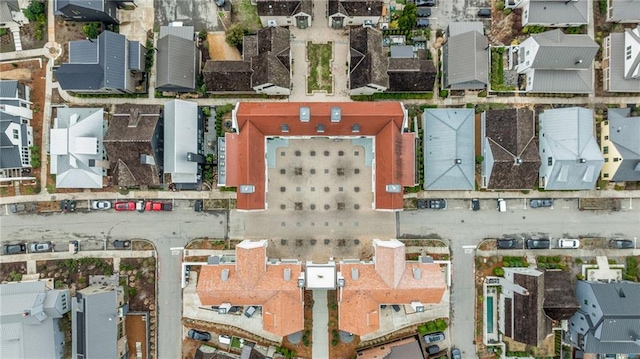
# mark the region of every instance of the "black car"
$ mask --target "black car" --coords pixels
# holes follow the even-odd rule
[[[549,198],[545,199],[534,199],[530,200],[530,206],[531,208],[535,208],[552,207],[553,205],[553,199]]]
[[[497,248],[500,249],[512,249],[516,248],[517,242],[517,240],[513,238],[503,238],[497,240]]]
[[[210,333],[193,329],[190,329],[188,333],[189,338],[201,341],[208,341],[212,338],[211,337]]]
[[[197,212],[202,212],[203,208],[203,200],[201,199],[199,199],[194,202],[194,211]]]
[[[401,310],[399,305],[392,305],[392,307],[395,312],[399,312]]]
[[[431,8],[429,7],[418,7],[417,10],[417,17],[430,17],[431,15]]]
[[[76,201],[74,200],[62,200],[60,203],[60,208],[62,212],[74,212],[76,209]]]
[[[634,248],[634,244],[632,240],[624,239],[614,239],[610,240],[609,244],[611,248],[622,249],[630,249]]]
[[[445,199],[419,199],[418,202],[418,208],[421,209],[446,209],[447,207],[447,203]]]
[[[479,199],[475,198],[473,199],[472,199],[471,203],[472,207],[471,205],[473,211],[477,211],[480,210],[480,206]]]
[[[4,245],[3,249],[3,253],[6,255],[15,254],[22,254],[26,252],[26,245],[24,244],[16,244],[12,245]]]
[[[440,350],[439,346],[437,345],[431,345],[426,348],[428,354],[430,355],[437,354]]]
[[[527,240],[527,248],[530,249],[549,249],[550,247],[550,240],[546,238],[534,238]]]
[[[435,0],[415,0],[415,5],[419,7],[422,6],[431,6],[429,7],[435,6]]]
[[[113,244],[115,248],[124,249],[129,248],[131,244],[131,241],[129,240],[114,240]]]

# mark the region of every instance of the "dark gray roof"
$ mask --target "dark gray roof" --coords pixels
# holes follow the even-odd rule
[[[128,66],[130,70],[144,71],[146,64],[146,49],[140,42],[136,41],[129,41],[129,62]]]
[[[73,357],[82,354],[87,358],[97,357],[102,358],[118,358],[118,311],[117,294],[115,290],[92,293],[93,287],[88,287],[79,292],[83,294],[79,301],[76,299],[72,300],[72,313],[73,347]],[[83,348],[84,352],[78,353],[78,348]],[[84,333],[79,333],[80,329]]]
[[[307,0],[257,0],[257,7],[258,15],[267,17],[272,16],[293,16],[301,12],[304,12],[311,15],[310,6],[311,1]]]
[[[483,35],[477,31],[470,31],[450,37],[445,44],[443,53],[444,71],[443,75],[445,87],[453,89],[480,89],[484,88],[488,81],[488,55],[487,51],[488,39]]]
[[[532,61],[531,68],[536,69],[552,69],[556,70],[563,69],[587,69],[591,68],[593,60],[600,46],[587,35],[566,35],[560,29],[556,29],[542,33],[530,35],[531,37],[539,46]]]
[[[359,16],[381,16],[382,14],[383,0],[329,0],[329,17],[338,13],[352,17]]]
[[[102,11],[104,10],[105,0],[93,0],[89,1],[85,0],[56,0],[56,9],[61,9],[69,5],[72,5],[89,9],[93,10]]]
[[[382,33],[375,29],[368,27],[353,27],[350,31],[350,88],[354,89],[365,86],[371,83],[388,88],[389,80],[385,70],[388,65],[387,58],[382,52]]]
[[[160,26],[160,32],[159,37],[160,39],[166,36],[171,35],[179,37],[184,39],[193,41],[195,34],[195,30],[193,26]]]
[[[3,112],[0,112],[0,169],[15,168],[21,168],[22,166],[21,155],[19,146],[13,144],[6,133],[9,126],[14,125],[19,125],[21,121],[20,117],[7,114]],[[22,133],[22,137],[26,137],[26,133]]]
[[[554,70],[538,69],[534,70],[533,79],[533,83],[531,87],[531,92],[548,93],[579,93],[583,94],[592,92],[593,88],[593,79],[591,69],[575,70]]]
[[[613,3],[613,10],[607,14],[608,18],[607,21],[619,22],[624,21],[640,21],[640,0],[615,0]]]
[[[99,62],[99,55],[98,40],[94,41],[84,40],[80,40],[76,41],[69,41],[69,63],[80,64],[94,64]]]
[[[18,89],[18,81],[16,80],[0,80],[0,98],[16,98]]]
[[[290,88],[290,72],[284,64],[272,53],[264,53],[253,58],[252,57],[251,65],[253,70],[252,83],[253,87],[269,83],[286,88]]]
[[[437,71],[431,61],[417,58],[389,58],[387,73],[389,80],[388,92],[424,92],[433,91]]]
[[[258,55],[258,35],[248,35],[243,37],[243,47],[242,52],[243,60],[250,61],[252,57]]]
[[[221,92],[232,91],[241,91],[245,92],[253,91],[251,84],[251,79],[253,72],[250,61],[216,61],[208,60],[203,70],[203,76],[207,91]]]
[[[390,57],[393,58],[413,58],[414,54],[414,50],[413,46],[407,45],[396,45],[394,46],[390,46]]]
[[[528,24],[561,24],[565,23],[572,24],[588,24],[588,0],[570,1],[563,0],[561,1],[537,0],[530,0],[528,12]]]
[[[631,46],[636,48],[640,48],[640,25],[634,29],[628,29],[621,33],[610,33],[609,40],[610,47],[609,51],[610,57],[608,63],[609,76],[608,91],[613,92],[640,92],[640,78],[633,78],[633,74],[637,71],[640,66],[640,51],[631,54],[630,65],[625,66],[626,58],[626,47]]]
[[[90,65],[80,64],[62,64],[55,72],[56,78],[62,89],[73,90],[97,90],[103,87],[103,81],[104,75],[103,68],[97,64]]]
[[[609,109],[608,113],[609,127],[609,140],[614,144],[616,149],[622,157],[622,161],[616,171],[611,178],[612,181],[640,181],[640,117],[628,117],[631,109],[628,108],[624,109]]]
[[[156,88],[161,91],[190,91],[194,90],[196,85],[197,65],[197,51],[195,41],[169,34],[161,38],[157,42],[157,73]]]

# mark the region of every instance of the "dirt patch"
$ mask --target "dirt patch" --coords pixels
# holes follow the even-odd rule
[[[213,33],[207,33],[208,50],[211,60],[243,60],[240,51],[236,48],[229,45],[226,41],[224,32],[217,32]]]
[[[136,344],[140,342],[142,357],[146,359],[146,354],[148,349],[147,345],[146,328],[146,322],[144,316],[139,314],[127,314],[125,322],[125,326],[127,338],[128,348],[129,348],[130,358],[135,358],[137,353]]]
[[[10,282],[14,281],[18,281],[22,279],[22,275],[26,274],[27,272],[26,262],[11,262],[7,263],[3,263],[0,267],[0,282],[4,282],[6,281]]]
[[[69,41],[82,40],[86,39],[86,37],[82,31],[82,27],[88,23],[84,22],[66,21],[60,16],[56,16],[55,21],[55,36],[56,42],[62,45],[62,54],[56,59],[56,63],[59,64],[68,62],[69,51],[68,50],[68,45]]]
[[[212,336],[219,334],[225,334],[231,336],[235,336],[239,338],[243,338],[267,347],[271,345],[278,346],[280,343],[270,341],[237,327],[229,325],[184,318],[182,318],[182,324],[187,328],[192,328],[205,331],[210,332]],[[185,354],[184,358],[193,358],[193,356],[188,357]]]
[[[20,68],[19,68],[7,71],[3,71],[0,75],[0,79],[7,80],[29,80],[31,76],[31,71],[28,69]]]
[[[0,52],[11,52],[15,51],[15,48],[13,40],[12,33],[9,31],[7,34],[0,36]]]
[[[513,40],[517,38],[525,38],[521,32],[522,27],[521,18],[521,9],[517,9],[513,11],[508,15],[505,15],[502,10],[499,10],[494,7],[492,11],[492,17],[491,28],[487,36],[491,41],[492,43],[497,44],[510,45]]]
[[[28,24],[24,24],[20,29],[20,34],[22,49],[25,50],[34,49],[38,49],[42,48],[47,41],[47,37],[48,37],[46,25],[42,29],[38,29],[39,24],[35,21],[32,21]],[[42,40],[38,40],[35,35],[39,30],[42,34]]]
[[[185,338],[184,340],[183,338],[182,349],[182,353],[183,351],[182,358],[185,359],[193,359],[195,355],[197,350],[202,344],[202,342],[187,338]]]
[[[132,311],[145,311],[147,310],[154,311],[155,307],[155,283],[156,261],[152,256],[147,258],[122,258],[120,262],[120,276],[127,279],[126,285],[129,296],[129,306]]]
[[[191,242],[184,248],[189,249],[201,249],[218,250],[222,250],[227,249],[227,244],[225,240],[198,239]]]
[[[14,185],[7,185],[0,187],[0,197],[10,197],[15,196],[15,188],[12,186]]]
[[[133,240],[132,243],[132,250],[153,250],[155,249],[152,243],[149,242],[145,240]]]
[[[54,288],[69,288],[72,296],[74,296],[76,291],[88,287],[89,283],[89,276],[94,275],[113,275],[113,259],[109,258],[81,258],[77,259],[38,261],[36,263],[36,268],[41,278],[54,278]]]

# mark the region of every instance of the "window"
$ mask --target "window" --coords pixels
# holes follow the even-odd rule
[[[548,162],[548,166],[552,166],[553,164],[553,159],[552,157],[548,157],[548,161],[546,162]]]
[[[608,146],[604,146],[603,149],[603,154],[608,154],[608,150],[609,150]]]
[[[605,157],[604,160],[604,162],[609,162],[609,158],[607,157]]]
[[[608,140],[609,138],[609,136],[604,136],[604,140]]]
[[[632,56],[632,49],[631,45],[630,45],[626,47],[626,60],[630,60]]]
[[[19,139],[19,131],[17,129],[13,129],[13,138],[15,139]]]
[[[586,305],[588,305],[588,301],[586,298],[584,301],[585,306]],[[581,319],[584,319],[582,316]]]
[[[613,162],[618,162],[619,160],[619,158],[615,157],[613,158]]]
[[[609,178],[609,174],[608,173],[604,173],[603,177],[605,178]]]

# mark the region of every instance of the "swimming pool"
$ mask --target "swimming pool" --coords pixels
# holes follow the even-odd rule
[[[492,296],[488,296],[486,301],[487,309],[487,332],[488,334],[492,334],[494,330],[494,317],[493,308],[494,310],[493,302],[494,298]]]

